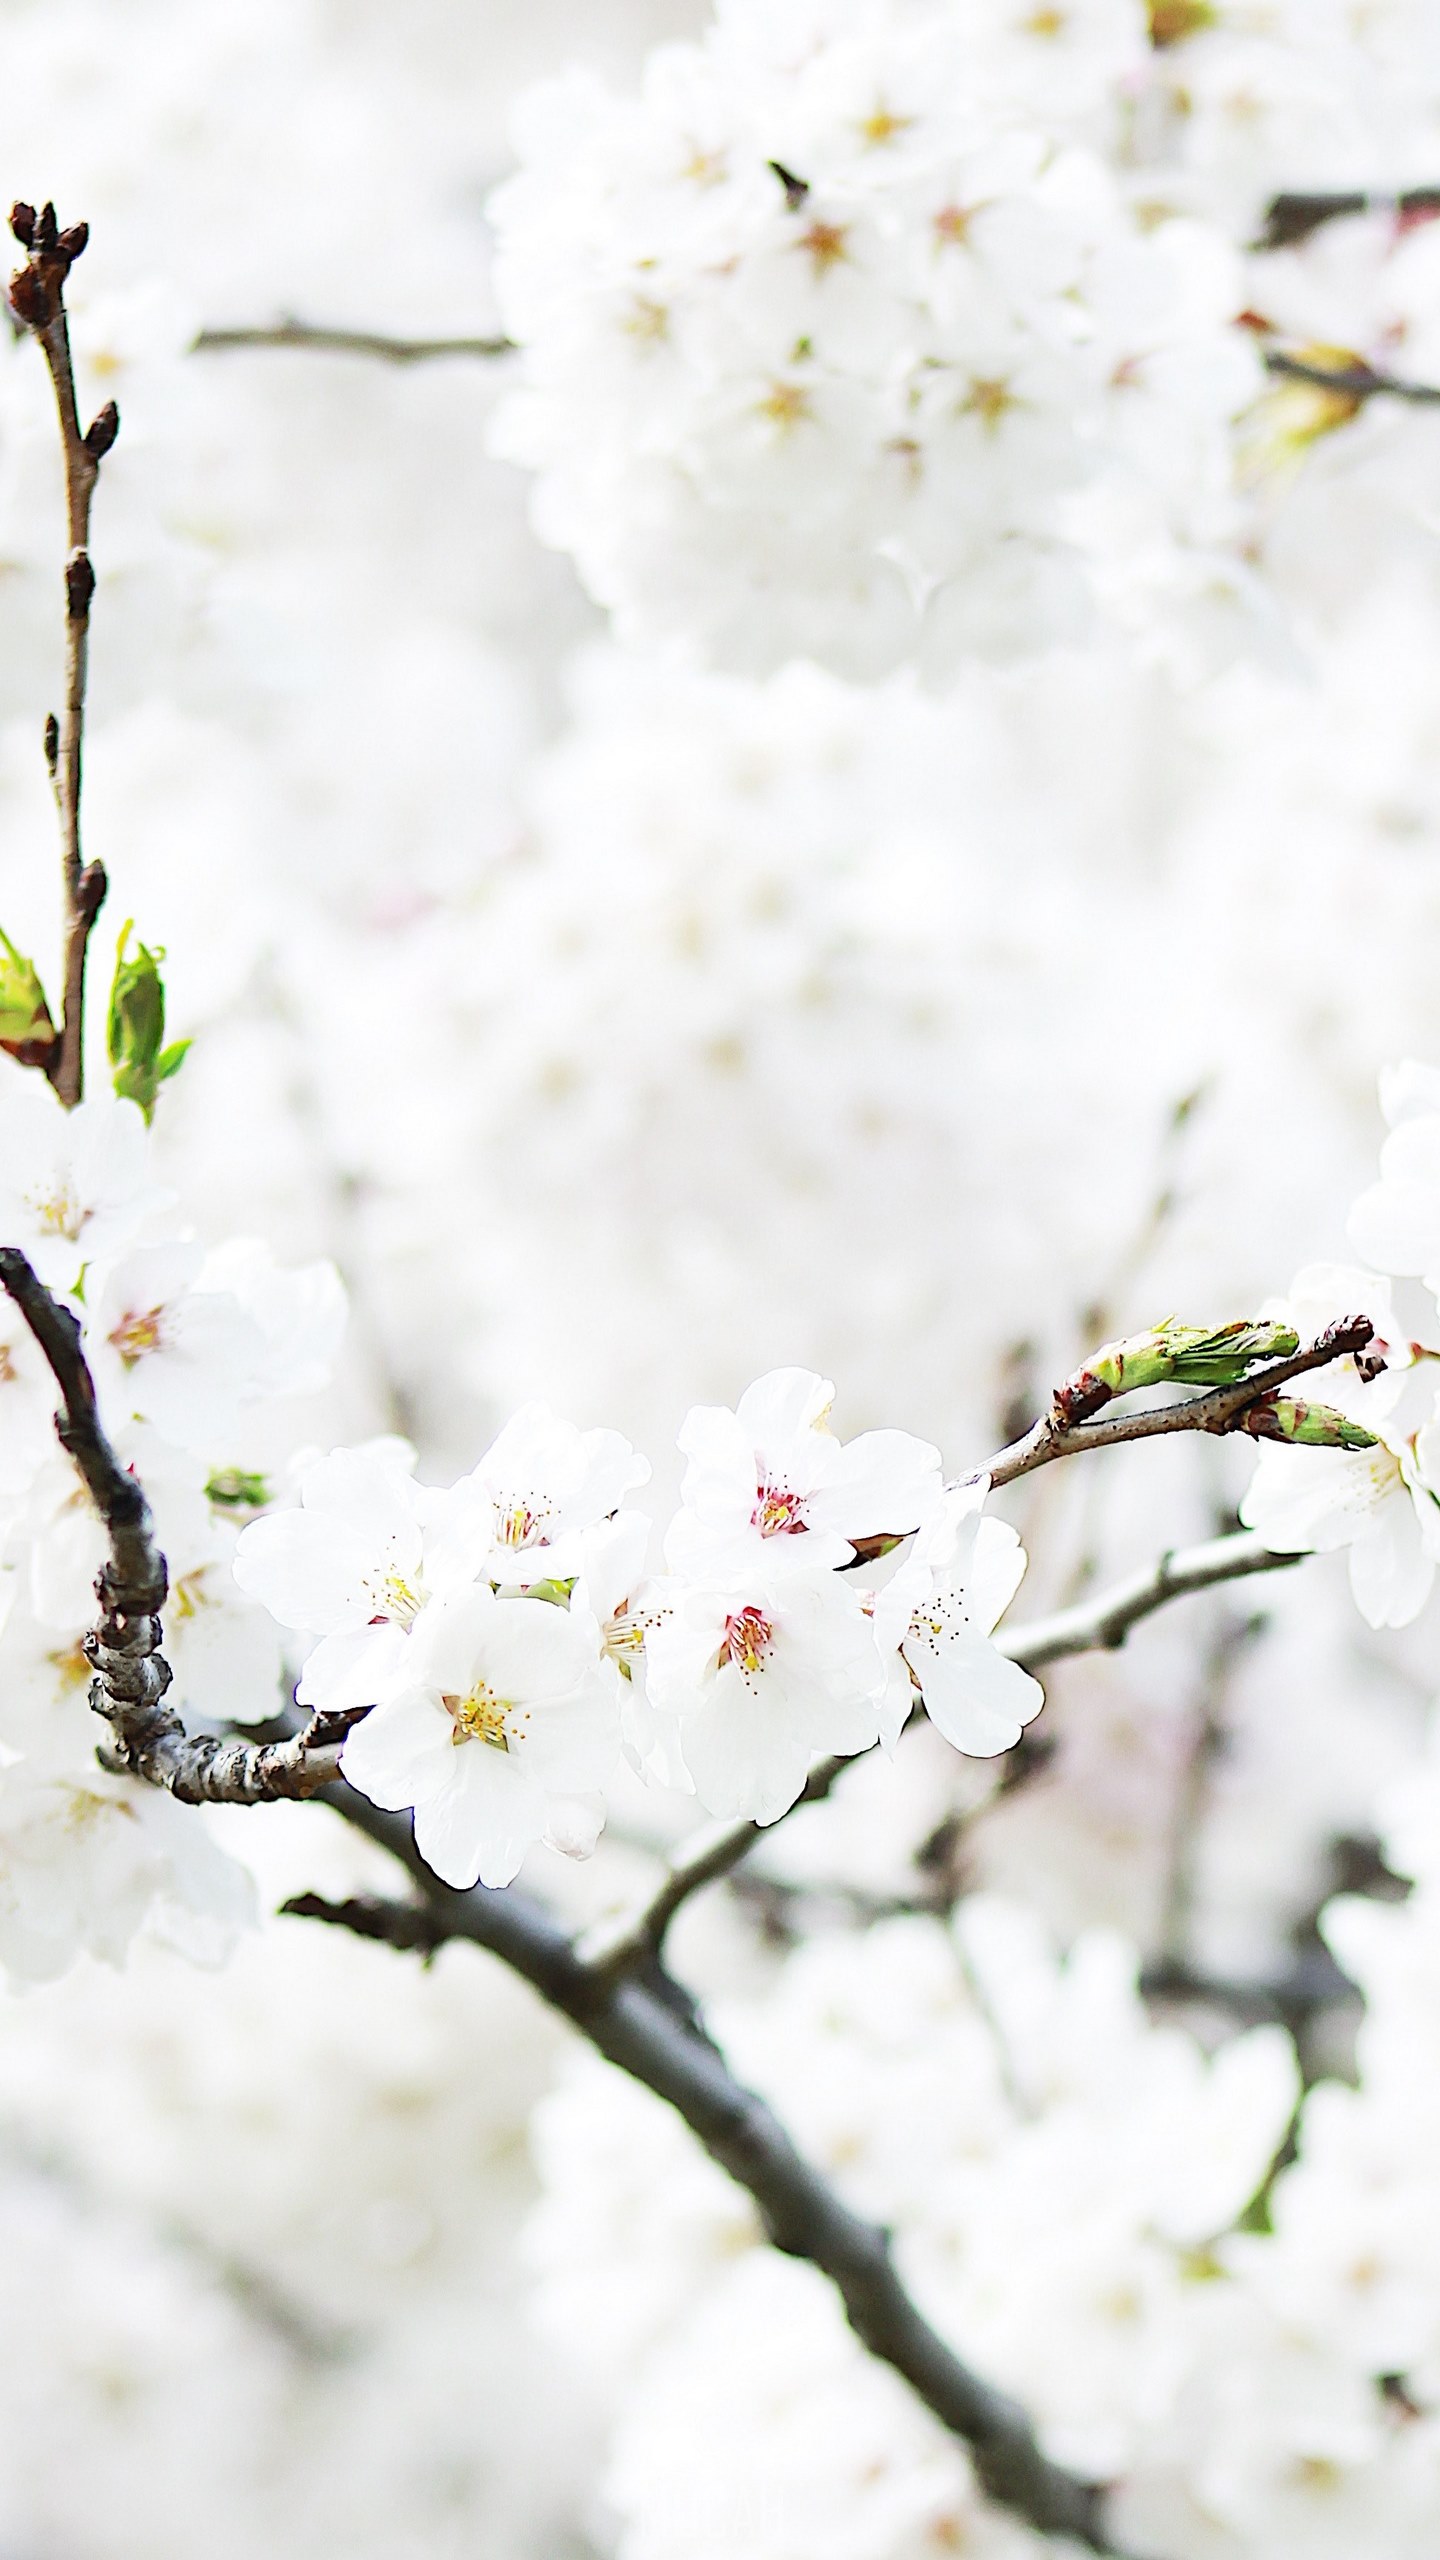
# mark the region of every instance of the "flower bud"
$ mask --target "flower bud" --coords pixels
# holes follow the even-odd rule
[[[132,955],[127,949],[132,925],[128,921],[120,936],[108,1015],[107,1039],[114,1089],[119,1098],[136,1101],[148,1121],[152,1118],[160,1085],[177,1071],[190,1045],[188,1039],[165,1047],[165,991],[159,965],[165,956],[163,949],[152,950],[138,942]]]
[[[24,1065],[44,1066],[52,1055],[57,1034],[34,962],[20,953],[0,929],[0,1048]]]
[[[1170,1382],[1199,1386],[1239,1384],[1257,1362],[1290,1356],[1299,1348],[1298,1334],[1287,1325],[1239,1320],[1216,1330],[1168,1321],[1150,1332],[1105,1346],[1058,1390],[1053,1404],[1056,1420],[1065,1428],[1094,1414],[1115,1397],[1146,1387]]]
[[[1234,1427],[1257,1439],[1293,1445],[1358,1451],[1378,1446],[1376,1436],[1335,1409],[1324,1405],[1276,1396],[1263,1398],[1239,1415]]]

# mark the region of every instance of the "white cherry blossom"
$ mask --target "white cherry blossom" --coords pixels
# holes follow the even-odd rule
[[[23,1250],[47,1286],[63,1291],[71,1290],[87,1263],[113,1256],[131,1242],[148,1219],[167,1206],[168,1196],[152,1186],[149,1169],[149,1136],[139,1107],[127,1100],[96,1099],[67,1113],[47,1083],[31,1072],[20,1090],[9,1092],[0,1108],[0,1240]]]
[[[983,1476],[947,1488],[939,1506],[888,1584],[875,1595],[875,1634],[890,1664],[886,1704],[887,1738],[892,1745],[907,1718],[918,1689],[930,1719],[957,1750],[987,1758],[1011,1748],[1045,1702],[1040,1683],[999,1651],[989,1638],[1017,1591],[1028,1561],[1016,1530],[983,1514],[990,1480]]]
[[[265,1351],[260,1330],[231,1291],[204,1286],[204,1250],[197,1242],[181,1241],[139,1245],[96,1275],[86,1309],[84,1338],[103,1406],[116,1423],[146,1420],[165,1438],[184,1448],[213,1447],[234,1430],[245,1393],[252,1386]]]
[[[827,1571],[766,1571],[719,1582],[671,1581],[659,1586],[646,1641],[648,1688],[654,1705],[678,1718],[680,1750],[701,1803],[711,1812],[773,1823],[798,1799],[813,1760],[826,1753],[860,1753],[879,1739],[884,1675],[873,1632],[859,1597],[845,1580]]]
[[[1435,1312],[1427,1306],[1401,1318],[1405,1292],[1362,1270],[1319,1264],[1300,1272],[1283,1307],[1305,1340],[1313,1339],[1327,1323],[1349,1313],[1369,1313],[1376,1329],[1375,1349],[1388,1363],[1374,1379],[1363,1379],[1352,1356],[1332,1364],[1306,1382],[1317,1400],[1333,1406],[1376,1435],[1376,1446],[1355,1451],[1262,1444],[1254,1477],[1240,1506],[1240,1518],[1278,1553],[1348,1551],[1351,1588],[1359,1611],[1372,1627],[1402,1627],[1414,1619],[1428,1598],[1440,1556],[1440,1359],[1408,1331],[1411,1323],[1436,1331]]]
[[[541,1599],[500,1596],[482,1583],[434,1601],[417,1624],[405,1657],[403,1684],[348,1735],[341,1760],[345,1774],[371,1801],[391,1809],[414,1807],[416,1844],[433,1870],[451,1885],[510,1883],[529,1850],[544,1838],[570,1856],[589,1854],[603,1819],[603,1789],[618,1756],[619,1730],[613,1683],[604,1678],[587,1623]]]
[[[413,1454],[392,1441],[333,1451],[307,1469],[301,1478],[299,1507],[260,1518],[242,1530],[233,1568],[241,1589],[263,1602],[281,1624],[321,1639],[307,1656],[297,1693],[301,1703],[326,1710],[371,1705],[404,1678],[409,1632],[430,1599],[472,1579],[479,1545],[469,1505],[413,1481]]]
[[[801,1368],[770,1372],[744,1391],[737,1408],[695,1407],[686,1418],[677,1442],[687,1462],[680,1510],[667,1533],[666,1559],[677,1572],[699,1575],[837,1567],[849,1563],[860,1541],[909,1535],[933,1507],[940,1485],[939,1451],[902,1431],[875,1431],[842,1444],[827,1427],[835,1391],[830,1381]]]
[[[1377,1269],[1394,1275],[1419,1277],[1433,1294],[1440,1294],[1440,1070],[1409,1061],[1381,1076],[1381,1101],[1391,1131],[1382,1148],[1380,1178],[1357,1202],[1349,1222],[1353,1244]]]
[[[572,1615],[592,1621],[599,1652],[615,1683],[625,1756],[638,1775],[658,1785],[692,1792],[692,1783],[681,1752],[677,1717],[657,1706],[650,1692],[645,1640],[660,1600],[661,1587],[646,1577],[645,1562],[650,1540],[650,1523],[639,1513],[623,1511],[583,1533],[580,1570],[571,1599]]]
[[[568,1580],[580,1570],[585,1533],[617,1510],[628,1493],[648,1479],[650,1466],[617,1431],[582,1431],[537,1401],[522,1408],[504,1427],[471,1474],[455,1488],[456,1502],[470,1510],[476,1542],[476,1570],[495,1582],[517,1586],[535,1580]]]

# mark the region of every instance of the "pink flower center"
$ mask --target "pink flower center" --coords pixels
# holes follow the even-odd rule
[[[808,1528],[804,1515],[804,1497],[786,1487],[774,1486],[762,1481],[752,1516],[752,1525],[756,1526],[763,1537],[802,1533]]]
[[[765,1655],[774,1640],[774,1628],[759,1608],[752,1604],[726,1617],[717,1668],[735,1667],[748,1679],[763,1669]]]

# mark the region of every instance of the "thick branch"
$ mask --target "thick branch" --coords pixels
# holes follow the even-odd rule
[[[899,2281],[886,2232],[852,2212],[797,2150],[767,2103],[736,2080],[713,2043],[687,2018],[675,1985],[598,1977],[548,1915],[514,1889],[457,1891],[436,1881],[418,1855],[407,1818],[382,1812],[343,1786],[329,1798],[339,1812],[394,1854],[420,1886],[438,1938],[465,1938],[502,1958],[572,2023],[606,2059],[674,2107],[711,2156],[752,2197],[771,2245],[820,2269],[838,2289],[851,2326],[869,2351],[900,2374],[947,2429],[967,2443],[986,2493],[1046,2532],[1064,2533],[1097,2552],[1113,2552],[1102,2522],[1102,2492],[1047,2461],[1022,2410],[973,2374],[924,2318]]]
[[[1058,1401],[1024,1436],[988,1460],[981,1471],[997,1489],[1054,1460],[1143,1439],[1194,1430],[1220,1436],[1245,1427],[1245,1415],[1294,1378],[1327,1366],[1343,1356],[1363,1351],[1374,1338],[1370,1320],[1357,1316],[1331,1325],[1307,1348],[1254,1369],[1248,1377],[1168,1405],[1074,1424],[1063,1421]]]
[[[83,1097],[85,983],[89,938],[109,885],[102,864],[84,861],[81,837],[81,797],[90,610],[96,581],[89,553],[91,507],[101,461],[114,444],[120,423],[114,403],[105,404],[87,430],[80,425],[64,295],[68,271],[87,245],[88,229],[82,224],[61,232],[50,204],[38,216],[30,206],[18,205],[12,211],[11,228],[29,256],[10,284],[10,304],[18,320],[39,339],[51,377],[61,432],[67,515],[65,687],[62,714],[47,727],[47,749],[61,825],[65,916],[63,1012],[54,1056],[46,1070],[62,1103],[71,1108]]]
[[[1254,1534],[1238,1534],[1162,1555],[1154,1564],[1083,1603],[996,1637],[997,1650],[1031,1672],[1070,1655],[1121,1647],[1132,1628],[1175,1599],[1299,1562],[1299,1556],[1273,1554]],[[656,1960],[675,1914],[701,1889],[723,1878],[775,1827],[740,1819],[706,1826],[667,1864],[660,1883],[637,1909],[595,1927],[582,1944],[582,1955],[596,1973],[611,1979]],[[832,1756],[816,1763],[794,1808],[824,1799],[858,1756]]]
[[[17,1305],[52,1370],[63,1401],[55,1422],[60,1442],[77,1466],[107,1533],[110,1553],[95,1584],[101,1608],[99,1625],[83,1646],[94,1671],[88,1703],[110,1725],[115,1739],[105,1765],[166,1789],[182,1801],[245,1804],[310,1795],[336,1778],[343,1735],[338,1719],[313,1719],[298,1737],[262,1744],[241,1737],[191,1736],[164,1699],[172,1678],[163,1654],[160,1614],[167,1594],[167,1565],[156,1544],[149,1505],[139,1481],[121,1465],[103,1429],[77,1317],[49,1293],[19,1250],[0,1247],[0,1285]]]
[[[202,353],[261,348],[295,349],[367,357],[402,366],[446,358],[494,358],[512,352],[512,341],[502,335],[465,337],[404,338],[383,333],[311,324],[289,316],[271,325],[203,329],[194,341],[193,352]]]
[[[1341,369],[1332,369],[1277,350],[1266,353],[1265,367],[1272,376],[1298,381],[1358,403],[1381,395],[1415,405],[1440,405],[1440,387],[1416,382],[1381,371],[1363,362]]]

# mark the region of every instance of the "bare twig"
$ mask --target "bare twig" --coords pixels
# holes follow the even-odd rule
[[[108,1767],[165,1789],[184,1802],[252,1803],[311,1795],[336,1778],[343,1735],[338,1719],[314,1720],[296,1737],[266,1744],[239,1737],[190,1736],[178,1715],[163,1703],[172,1675],[163,1655],[160,1615],[167,1593],[166,1561],[156,1545],[149,1506],[139,1481],[120,1464],[101,1423],[77,1317],[44,1287],[21,1252],[0,1247],[0,1284],[20,1310],[56,1378],[63,1404],[55,1420],[59,1439],[79,1470],[108,1535],[110,1552],[95,1585],[101,1606],[100,1623],[83,1647],[94,1672],[88,1704],[112,1727],[114,1746],[101,1755]]]
[[[1091,1421],[1068,1423],[1063,1419],[1062,1394],[1024,1436],[988,1460],[979,1471],[998,1489],[1057,1459],[1153,1437],[1197,1430],[1220,1436],[1245,1427],[1245,1415],[1293,1379],[1368,1347],[1375,1330],[1367,1318],[1357,1316],[1332,1324],[1307,1348],[1254,1369],[1248,1377],[1172,1404]]]
[[[353,1934],[406,1951],[432,1956],[445,1941],[448,1932],[423,1902],[405,1902],[371,1895],[350,1897],[336,1901],[309,1891],[292,1896],[279,1906],[281,1915],[315,1919],[345,1928]]]
[[[67,513],[65,694],[61,716],[47,724],[46,747],[61,822],[65,913],[63,1013],[53,1057],[46,1070],[62,1103],[72,1108],[83,1095],[85,983],[89,938],[108,886],[103,865],[84,861],[81,838],[81,792],[90,610],[96,582],[89,549],[91,507],[100,464],[119,434],[118,410],[108,402],[85,430],[80,426],[64,295],[69,270],[87,246],[88,225],[59,228],[53,204],[40,210],[18,203],[11,212],[11,228],[28,257],[9,285],[9,302],[18,321],[39,339],[52,380],[62,438]]]
[[[1440,405],[1440,387],[1416,382],[1374,368],[1363,361],[1342,369],[1331,368],[1273,349],[1264,358],[1267,371],[1278,378],[1294,380],[1357,403],[1376,397],[1393,398],[1414,405]]]
[[[916,2307],[897,2274],[887,2232],[853,2212],[797,2150],[765,2101],[738,2082],[710,2038],[688,2018],[677,1987],[656,1979],[599,1977],[545,1912],[514,1889],[457,1891],[438,1882],[420,1859],[406,1818],[381,1811],[342,1786],[329,1799],[344,1817],[393,1853],[420,1887],[438,1939],[462,1938],[484,1947],[520,1974],[608,2060],[675,2108],[711,2156],[751,2196],[771,2245],[816,2267],[836,2285],[852,2328],[871,2353],[898,2372],[947,2429],[967,2444],[986,2493],[1045,2532],[1065,2534],[1097,2553],[1116,2551],[1103,2523],[1103,2492],[1045,2459],[1023,2410],[972,2373]],[[324,1916],[341,1919],[345,1907],[331,1905]]]
[[[1256,251],[1267,252],[1299,245],[1332,220],[1372,212],[1388,213],[1403,224],[1411,224],[1440,215],[1440,188],[1425,186],[1390,194],[1360,191],[1323,193],[1287,192],[1276,195],[1266,209],[1260,233],[1252,245]]]
[[[1120,1648],[1132,1628],[1175,1599],[1299,1562],[1299,1556],[1273,1554],[1255,1535],[1246,1532],[1160,1556],[1157,1562],[1086,1602],[996,1637],[998,1650],[1031,1672],[1075,1654]],[[674,1915],[700,1890],[726,1876],[775,1827],[739,1819],[706,1826],[669,1861],[659,1883],[637,1909],[596,1925],[581,1943],[581,1956],[598,1975],[613,1979],[658,1957]],[[792,1811],[824,1799],[859,1755],[833,1756],[816,1763]]]
[[[406,338],[385,333],[308,323],[290,315],[275,323],[257,326],[203,329],[193,343],[193,352],[202,353],[250,349],[290,349],[366,357],[402,366],[448,358],[496,358],[513,351],[513,342],[503,335]]]

